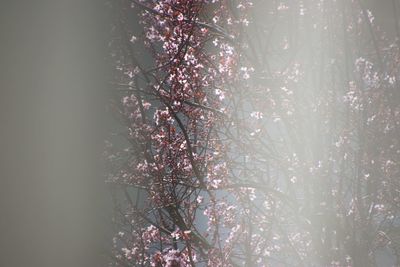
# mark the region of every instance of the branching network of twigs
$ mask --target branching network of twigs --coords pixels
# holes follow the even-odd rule
[[[111,83],[110,110],[119,125],[107,141],[105,155],[110,163],[109,183],[113,197],[115,230],[111,266],[380,266],[376,255],[383,250],[390,251],[395,265],[400,263],[400,227],[399,223],[400,193],[400,120],[399,63],[400,59],[397,2],[393,1],[393,23],[396,27],[393,34],[380,27],[370,6],[362,0],[346,1],[299,0],[292,1],[205,0],[118,0],[109,3],[115,20],[111,30],[110,57],[115,67],[114,79]]]

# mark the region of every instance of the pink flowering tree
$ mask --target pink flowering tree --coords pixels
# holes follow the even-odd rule
[[[379,256],[387,251],[398,265],[400,260],[399,220],[400,194],[400,137],[399,46],[399,36],[387,34],[376,24],[373,14],[362,1],[331,1],[167,0],[123,0],[110,3],[115,15],[110,44],[115,71],[110,109],[122,126],[110,136],[105,153],[110,163],[110,173],[108,178],[114,201],[115,234],[111,266],[379,266]]]

